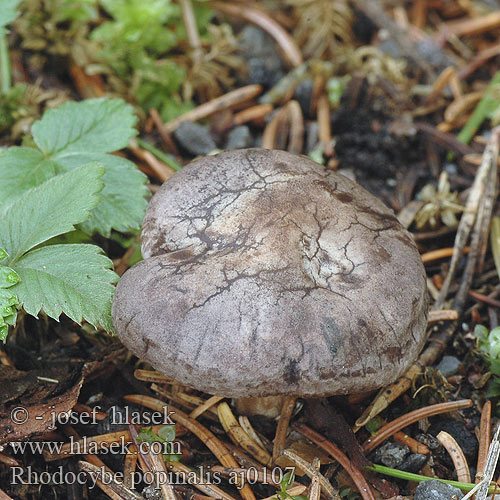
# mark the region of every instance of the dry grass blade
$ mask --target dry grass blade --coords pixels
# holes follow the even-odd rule
[[[79,461],[78,463],[81,470],[98,479],[97,483],[99,486],[107,495],[116,500],[144,500],[144,497],[126,487],[115,479],[113,474],[110,472],[85,461]],[[110,495],[111,492],[114,495]]]
[[[273,37],[280,47],[283,53],[291,66],[296,67],[302,64],[303,60],[299,49],[293,39],[284,28],[262,10],[240,3],[223,2],[219,1],[214,1],[209,3],[210,6],[230,16],[241,18],[256,25]]]
[[[172,168],[160,161],[151,153],[139,147],[135,139],[131,139],[129,146],[129,148],[133,153],[136,157],[142,160],[147,163],[151,170],[152,174],[156,178],[163,183],[172,176],[175,172]]]
[[[235,126],[244,124],[250,122],[256,121],[257,122],[262,122],[267,115],[272,112],[274,108],[272,104],[257,104],[239,112],[234,114],[233,119],[233,123]]]
[[[284,455],[292,462],[298,467],[305,471],[308,477],[312,478],[317,477],[323,491],[326,497],[335,500],[341,500],[339,495],[332,486],[330,482],[316,469],[308,462],[302,458],[292,451],[287,449],[283,449],[282,454]]]
[[[238,423],[231,410],[228,404],[224,402],[218,405],[218,415],[222,426],[233,442],[247,452],[261,463],[265,465],[271,465],[271,455],[266,450],[262,448],[250,438]]]
[[[154,383],[158,383],[169,384],[173,383],[173,379],[157,371],[153,370],[136,369],[134,372],[134,377],[138,380],[146,382]]]
[[[468,400],[462,400],[450,402],[440,403],[415,410],[404,415],[394,420],[380,428],[378,432],[367,440],[362,446],[364,451],[368,452],[373,450],[388,438],[396,432],[413,423],[427,417],[443,413],[454,411],[472,406],[472,401],[467,399]]]
[[[476,495],[476,500],[486,500],[490,483],[493,479],[500,452],[500,442],[499,440],[500,426],[497,426],[493,439],[490,445],[489,450],[484,469],[482,472],[482,477],[479,489]]]
[[[167,467],[172,471],[181,473],[183,478],[186,478],[186,481],[203,493],[211,497],[222,500],[234,500],[236,499],[215,485],[207,481],[206,478],[199,478],[195,479],[192,477],[193,469],[179,462],[168,462]],[[216,466],[211,470],[214,470]]]
[[[285,446],[286,437],[289,424],[295,405],[297,398],[293,396],[289,396],[285,398],[282,407],[274,441],[272,460],[274,464],[280,455]]]
[[[300,154],[303,148],[304,134],[304,121],[302,111],[299,103],[295,100],[292,100],[287,103],[288,117],[290,123],[289,138],[287,150],[291,153],[296,154]]]
[[[277,144],[277,139],[279,135],[280,128],[282,130],[288,125],[289,119],[289,109],[285,106],[277,111],[264,130],[262,137],[262,149],[284,149],[284,144],[281,145]]]
[[[478,456],[476,471],[476,476],[475,483],[479,482],[480,478],[480,474],[484,469],[488,453],[488,450],[491,439],[491,408],[492,406],[491,401],[487,401],[484,405],[482,411],[480,425],[479,445]]]
[[[443,248],[430,251],[425,253],[421,255],[422,261],[424,263],[426,263],[445,258],[452,256],[455,249],[450,247],[448,248]],[[463,249],[463,254],[469,253],[470,249],[468,246]]]
[[[159,484],[156,485],[161,491],[164,500],[178,500],[177,496],[174,490],[172,485],[168,482],[163,479],[168,477],[168,472],[165,463],[163,459],[163,455],[154,452],[150,449],[148,454],[152,465],[152,471]]]
[[[151,389],[161,395],[174,402],[179,404],[183,407],[187,408],[191,411],[204,404],[205,400],[200,397],[182,392],[178,390],[174,391],[175,390],[169,391],[165,390],[160,386],[156,384],[152,384]],[[205,417],[213,420],[218,421],[217,413],[215,408],[211,407],[205,411]]]
[[[262,92],[262,85],[249,85],[230,92],[207,102],[193,109],[165,124],[163,129],[165,134],[171,134],[182,123],[188,121],[197,121],[210,116],[225,109],[228,109],[247,101],[251,100]]]
[[[319,472],[320,470],[320,460],[315,456],[312,466],[315,472],[312,478],[311,483],[309,490],[308,500],[320,500],[321,489],[320,476]]]
[[[429,324],[447,320],[448,321],[458,320],[459,316],[458,312],[454,310],[450,309],[448,310],[430,311],[428,318],[428,322]]]
[[[124,485],[129,488],[134,489],[134,474],[137,466],[138,458],[138,452],[137,448],[135,444],[131,444],[128,448],[129,453],[125,457],[123,472],[124,476]]]
[[[496,216],[492,219],[490,234],[491,248],[498,276],[500,277],[500,217]]]
[[[439,441],[447,451],[452,459],[455,469],[458,481],[469,483],[471,482],[471,478],[469,468],[463,452],[461,448],[453,437],[445,431],[442,431],[436,436]]]
[[[218,396],[212,396],[202,404],[200,405],[191,412],[189,416],[194,419],[198,418],[198,417],[211,408],[219,402],[225,398]]]
[[[491,139],[485,149],[481,165],[478,170],[466,204],[465,209],[460,221],[457,231],[453,253],[448,273],[446,277],[437,300],[433,308],[435,310],[441,309],[448,293],[449,287],[454,276],[457,270],[459,260],[463,253],[467,241],[478,215],[479,209],[485,193],[488,182],[491,181],[491,172],[493,168],[496,172],[499,145],[498,142],[500,132],[498,128],[492,131]]]
[[[0,500],[15,500],[13,499],[2,490],[0,488]]]
[[[270,447],[265,444],[261,438],[257,433],[253,427],[247,416],[241,416],[241,414],[238,418],[239,424],[251,439],[260,446],[268,451],[269,451]]]
[[[352,464],[352,463],[342,451],[333,443],[317,432],[303,424],[294,424],[293,428],[302,434],[337,460],[340,464],[351,477],[359,492],[364,500],[375,500],[375,497],[371,487],[366,480],[362,472]]]
[[[174,412],[171,416],[172,420],[180,424],[191,432],[201,440],[212,452],[223,465],[229,467],[238,467],[239,465],[226,447],[217,437],[198,422],[183,412],[169,405],[168,410]],[[164,402],[150,396],[136,395],[128,395],[123,397],[128,401],[141,405],[160,412],[164,411],[164,407],[167,406]],[[241,495],[246,500],[255,500],[255,496],[247,483],[241,487]]]
[[[194,12],[191,0],[179,0],[183,22],[188,40],[189,45],[192,51],[193,59],[195,62],[199,62],[202,56],[202,48],[197,26]]]
[[[319,138],[323,145],[324,151],[326,156],[333,156],[333,149],[331,141],[330,109],[329,103],[326,94],[322,94],[318,99],[317,106],[318,132]]]

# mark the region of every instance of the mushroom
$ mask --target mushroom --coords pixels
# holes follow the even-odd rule
[[[307,397],[368,392],[390,383],[403,374],[415,360],[424,344],[428,306],[425,272],[412,236],[402,227],[390,209],[355,182],[306,158],[282,151],[249,149],[221,153],[194,161],[170,178],[151,199],[143,225],[142,238],[143,261],[130,268],[118,283],[111,313],[119,338],[136,355],[179,382],[208,393],[228,397],[256,397],[285,394]]]

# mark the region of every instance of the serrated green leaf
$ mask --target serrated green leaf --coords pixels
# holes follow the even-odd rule
[[[36,316],[42,311],[52,318],[58,319],[62,312],[79,324],[84,319],[95,327],[101,327],[108,331],[112,331],[111,314],[111,304],[114,291],[113,283],[119,278],[112,270],[112,261],[101,253],[101,249],[95,245],[79,244],[64,244],[42,247],[32,251],[21,258],[16,264],[15,268],[21,278],[21,282],[11,288],[17,295],[20,304],[28,314]]]
[[[0,0],[0,33],[2,33],[4,28],[8,25],[18,17],[19,13],[16,9],[21,0]]]
[[[0,262],[7,258],[8,256],[7,252],[4,249],[0,248]]]
[[[140,227],[147,207],[147,202],[145,198],[149,193],[146,185],[147,177],[135,167],[133,163],[123,158],[103,153],[90,153],[88,154],[74,155],[60,160],[65,169],[72,169],[84,162],[92,161],[101,163],[106,166],[106,171],[102,179],[105,186],[101,194],[101,201],[93,211],[91,217],[81,225],[82,229],[89,234],[97,232],[109,238],[112,229],[122,232],[127,232]]]
[[[12,147],[3,151],[0,155],[0,213],[6,209],[11,203],[27,190],[37,186],[59,173],[61,169],[52,161],[47,159],[41,152],[31,148],[19,147]]]
[[[58,175],[35,188],[28,190],[15,201],[6,211],[0,222],[0,245],[9,255],[7,263],[16,269],[15,262],[26,252],[38,245],[53,237],[73,230],[75,225],[86,220],[99,201],[98,193],[102,190],[103,185],[101,178],[105,171],[104,167],[95,164],[81,167],[65,174]]]
[[[47,155],[51,155],[52,159],[57,160],[76,153],[82,153],[99,152],[103,153],[115,151],[126,146],[130,138],[136,134],[134,127],[137,120],[133,107],[118,99],[97,98],[78,102],[67,102],[55,109],[46,111],[41,119],[33,124],[32,129],[33,138],[40,149]]]
[[[9,267],[5,266],[0,266],[0,289],[5,288],[9,288],[13,286],[19,282],[20,278],[18,274],[14,270]]]
[[[34,138],[43,152],[30,148],[11,147],[0,155],[0,215],[26,190],[39,185],[57,174],[77,168],[90,162],[97,161],[103,164],[107,170],[103,178],[105,185],[100,204],[91,215],[84,228],[88,233],[98,232],[108,237],[112,229],[123,232],[138,229],[141,225],[147,204],[144,198],[148,193],[146,186],[147,177],[138,170],[131,161],[105,153],[125,146],[135,133],[133,126],[136,120],[133,108],[119,99],[107,99],[103,98],[62,104],[59,108],[47,111],[41,120],[33,125]]]

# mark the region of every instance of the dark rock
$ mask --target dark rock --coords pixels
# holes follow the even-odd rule
[[[458,488],[441,482],[436,480],[426,481],[420,482],[415,491],[414,500],[457,500],[462,498],[463,494]]]
[[[445,420],[434,424],[429,428],[429,432],[435,436],[441,431],[445,431],[455,438],[467,458],[472,462],[476,460],[478,448],[478,442],[476,438],[466,427],[462,422],[455,420]]]
[[[196,123],[190,122],[182,122],[177,128],[174,133],[174,136],[179,145],[188,152],[195,156],[200,155],[205,155],[216,149],[217,147],[214,141],[206,128]]]
[[[403,462],[398,468],[398,469],[409,472],[414,473],[418,473],[423,466],[426,462],[428,458],[428,455],[418,454],[414,453],[407,456]]]
[[[439,449],[442,445],[441,444],[435,437],[430,434],[421,433],[416,436],[415,439],[419,442],[427,446],[431,451]]]
[[[253,84],[260,84],[266,87],[270,87],[283,77],[283,63],[279,52],[273,39],[266,33],[262,30],[254,26],[246,26],[242,31],[240,37],[240,53],[247,63],[248,69],[248,83]]]
[[[245,125],[241,125],[236,127],[232,129],[228,135],[226,143],[224,149],[229,150],[249,148],[252,144],[253,140],[249,127]]]
[[[444,377],[449,377],[457,373],[462,362],[457,358],[453,356],[443,356],[442,360],[439,363],[436,368],[441,372]]]
[[[152,485],[148,485],[150,486],[145,487],[142,492],[143,495],[146,500],[161,500],[163,499],[163,495],[160,489],[156,488]]]
[[[99,421],[95,427],[97,434],[104,434],[128,429],[127,419],[128,417],[127,410],[123,407],[119,405],[112,405],[106,412],[108,416],[104,419]]]
[[[310,116],[311,103],[313,94],[314,86],[314,82],[311,80],[304,80],[297,85],[295,89],[294,95],[294,99],[298,101],[301,107],[304,116]]]
[[[306,125],[306,147],[305,149],[308,154],[314,149],[318,143],[319,139],[319,126],[317,121],[312,121]]]
[[[374,462],[379,463],[388,467],[397,468],[404,462],[405,458],[409,455],[410,451],[408,446],[397,443],[392,442],[388,442],[383,445],[377,449],[374,455]]]

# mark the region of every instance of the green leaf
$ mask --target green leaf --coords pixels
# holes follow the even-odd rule
[[[156,442],[160,441],[159,437],[155,434],[151,426],[148,428],[141,428],[139,432],[137,437],[140,442],[150,442],[148,443]]]
[[[43,152],[30,148],[11,147],[0,155],[0,215],[26,190],[39,185],[56,175],[95,161],[103,164],[107,168],[103,180],[105,185],[99,206],[92,213],[89,221],[83,227],[87,233],[99,232],[108,237],[112,229],[124,232],[140,228],[147,204],[145,197],[148,193],[146,186],[147,177],[137,169],[133,163],[125,159],[106,153],[127,145],[129,140],[135,133],[133,126],[136,120],[133,108],[119,99],[90,99],[79,103],[73,102],[64,104],[56,109],[47,111],[41,120],[33,125],[34,139]]]
[[[500,376],[500,360],[496,359],[493,359],[489,358],[490,366],[490,371],[495,375],[496,375]]]
[[[16,9],[21,0],[0,0],[0,33],[2,33],[4,28],[8,25],[18,17],[19,13]]]
[[[132,106],[126,104],[120,99],[97,98],[78,102],[67,102],[55,109],[46,111],[41,119],[33,124],[32,128],[33,138],[40,149],[47,155],[52,155],[52,159],[56,160],[77,153],[100,152],[104,153],[114,151],[127,146],[129,139],[136,134],[134,127],[137,120]]]
[[[12,269],[6,266],[0,266],[0,289],[5,288],[9,288],[19,282],[20,278],[16,272]]]
[[[293,470],[289,470],[283,477],[280,484],[281,486],[282,491],[286,491],[286,490],[294,481],[295,475]]]
[[[52,161],[47,159],[41,152],[31,148],[19,147],[12,147],[7,149],[0,154],[0,213],[4,210],[16,199],[27,190],[37,186],[59,173],[61,169]]]
[[[7,258],[8,256],[7,252],[1,248],[0,249],[0,262]]]
[[[103,185],[101,179],[105,171],[104,167],[93,164],[81,167],[71,172],[59,175],[24,193],[9,207],[0,221],[0,246],[10,255],[6,262],[17,270],[14,264],[23,254],[38,245],[53,237],[73,230],[75,225],[86,220],[99,201],[97,194],[102,190]]]
[[[165,442],[171,442],[175,440],[176,433],[175,426],[176,425],[168,424],[170,425],[165,425],[161,427],[158,431],[158,437]]]
[[[17,317],[17,312],[18,300],[16,295],[10,290],[4,289],[0,289],[0,340],[5,341],[8,333],[8,329],[9,325],[14,325],[16,321]]]
[[[15,268],[21,278],[20,282],[11,289],[16,293],[20,303],[27,313],[37,316],[41,310],[56,320],[63,313],[79,324],[84,319],[96,328],[100,326],[108,331],[112,331],[111,314],[111,304],[114,291],[113,283],[119,278],[112,270],[112,261],[101,253],[101,249],[95,245],[79,244],[64,244],[42,247],[32,251],[21,258],[16,264]]]
[[[106,171],[102,179],[105,187],[101,193],[101,201],[92,212],[92,217],[82,224],[82,229],[89,234],[97,232],[109,238],[112,229],[122,232],[128,232],[141,226],[147,206],[145,197],[150,193],[145,183],[147,177],[136,168],[133,163],[121,157],[100,153],[90,153],[88,154],[80,154],[61,159],[61,164],[67,169],[72,169],[86,162],[99,162],[106,166]]]

